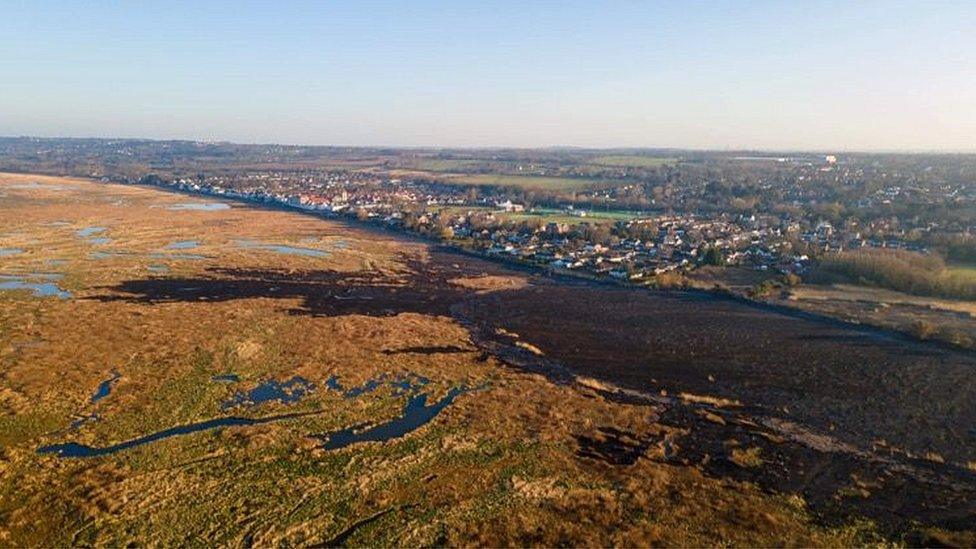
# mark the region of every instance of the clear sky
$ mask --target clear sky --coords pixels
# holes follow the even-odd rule
[[[464,1],[376,0],[291,2],[197,1],[6,1],[0,11],[0,135],[80,136],[176,138],[308,144],[438,146],[596,146],[864,150],[976,150],[976,1],[938,2],[848,0],[841,2],[744,0],[739,2]]]

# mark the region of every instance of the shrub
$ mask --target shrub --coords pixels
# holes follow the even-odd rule
[[[936,333],[936,327],[930,322],[923,320],[917,320],[910,326],[910,333],[915,337],[923,340],[928,339]]]
[[[787,273],[783,278],[783,282],[788,286],[792,287],[797,286],[803,282],[800,276],[794,273]]]
[[[674,271],[669,271],[656,275],[654,278],[653,285],[660,289],[678,289],[685,288],[688,282],[686,278],[682,273]]]
[[[749,293],[750,297],[757,298],[767,297],[773,293],[776,288],[776,284],[770,280],[766,280],[749,289]]]
[[[958,329],[948,328],[944,328],[938,331],[935,337],[941,341],[943,341],[959,347],[968,348],[972,348],[974,343],[973,338],[968,334]]]
[[[737,465],[744,468],[753,468],[760,467],[764,462],[761,456],[761,448],[757,447],[746,449],[742,449],[736,448],[731,451],[730,460]]]
[[[710,245],[704,252],[701,257],[701,263],[705,265],[724,266],[726,262],[725,258],[722,252],[719,248]]]

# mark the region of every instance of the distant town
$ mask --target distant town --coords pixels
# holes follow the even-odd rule
[[[656,150],[587,151],[583,150],[406,150],[240,145],[221,143],[10,138],[0,140],[0,155],[7,170],[40,170],[121,182],[150,184],[185,191],[293,208],[331,216],[341,216],[419,234],[483,254],[560,271],[636,283],[661,285],[669,276],[705,265],[737,266],[778,275],[803,277],[820,256],[860,249],[904,250],[926,254],[936,251],[947,259],[966,261],[976,257],[976,158],[970,155],[765,154]]]
[[[948,229],[971,235],[976,225],[947,226],[913,217],[905,219],[882,217],[863,220],[851,217],[838,224],[814,212],[744,213],[733,210],[703,213],[612,210],[618,192],[585,192],[584,197],[601,196],[605,209],[592,209],[571,204],[549,203],[543,206],[512,200],[507,191],[468,189],[417,180],[380,178],[359,173],[329,172],[296,175],[288,172],[272,171],[235,176],[208,176],[167,180],[150,176],[140,182],[173,187],[179,190],[276,205],[382,224],[386,227],[420,233],[468,249],[558,270],[570,270],[613,279],[652,282],[656,275],[703,265],[736,265],[788,275],[803,275],[813,257],[822,253],[869,247],[927,252],[927,237]],[[887,185],[856,201],[857,209],[923,200],[975,203],[976,194],[960,186],[929,189],[919,186]],[[816,202],[817,193],[801,184],[806,176],[800,175],[789,192],[799,207],[801,197]],[[839,178],[849,170],[836,165],[835,156],[825,156],[823,165],[814,169],[821,174],[837,170]]]

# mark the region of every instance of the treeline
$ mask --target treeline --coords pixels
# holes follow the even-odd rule
[[[936,233],[931,235],[927,240],[927,244],[941,252],[948,260],[964,263],[976,263],[976,235],[963,233],[955,234],[940,234]]]
[[[970,300],[976,299],[976,283],[971,279],[952,276],[941,258],[935,255],[928,255],[900,250],[872,250],[845,251],[824,256],[820,259],[817,275],[821,280],[839,277],[855,282],[871,285],[923,296]]]

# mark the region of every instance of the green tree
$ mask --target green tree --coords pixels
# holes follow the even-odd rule
[[[725,258],[721,250],[714,246],[708,246],[702,255],[701,263],[706,265],[725,266]]]

